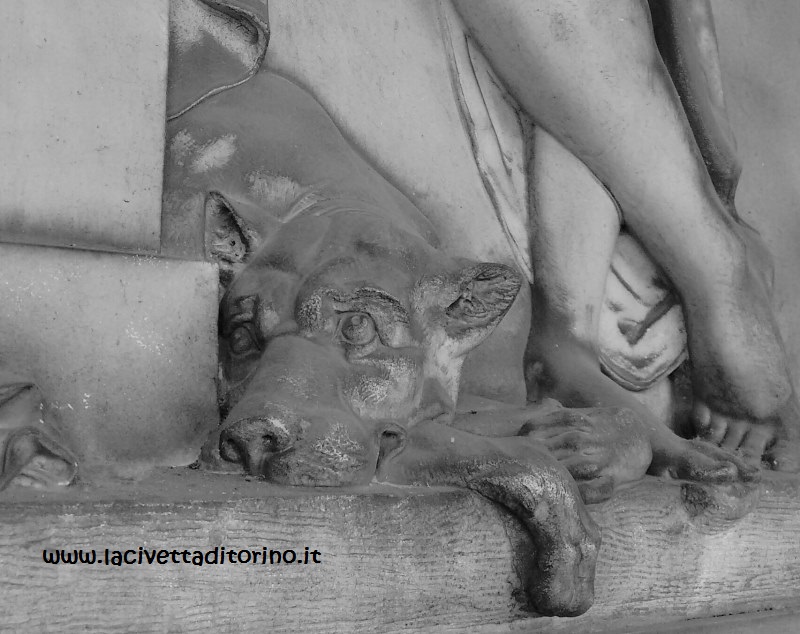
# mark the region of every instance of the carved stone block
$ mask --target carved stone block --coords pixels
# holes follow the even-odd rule
[[[137,463],[186,464],[195,459],[200,442],[217,422],[215,382],[217,286],[216,266],[207,263],[170,261],[149,257],[117,255],[29,246],[0,245],[0,268],[4,273],[0,286],[0,339],[3,343],[2,360],[6,368],[26,371],[38,384],[62,422],[64,434],[84,466],[124,460],[134,470]]]
[[[155,251],[159,249],[167,56],[168,0],[134,0],[127,2],[48,0],[27,0],[23,2],[4,2],[0,8],[0,40],[3,44],[0,73],[3,96],[0,102],[0,142],[4,156],[0,179],[0,239],[7,241],[130,251]]]
[[[135,483],[74,487],[43,495],[9,489],[3,510],[8,519],[0,536],[0,565],[7,574],[6,594],[0,604],[0,623],[14,631],[81,631],[88,626],[105,631],[181,631],[204,630],[248,632],[413,632],[422,631],[523,632],[794,632],[791,622],[779,621],[785,629],[736,627],[703,629],[698,619],[746,611],[770,610],[769,615],[797,605],[794,591],[800,581],[800,556],[795,541],[800,522],[797,478],[772,473],[765,478],[755,511],[737,523],[729,521],[716,509],[695,505],[701,490],[690,485],[647,478],[608,502],[588,507],[605,534],[597,569],[598,602],[585,614],[574,618],[538,618],[523,609],[525,563],[518,557],[532,546],[520,524],[501,508],[464,489],[416,489],[375,486],[345,490],[288,488],[187,470],[169,470]],[[320,564],[209,564],[173,563],[171,554],[163,564],[104,564],[104,549],[134,552],[127,559],[137,561],[139,549],[231,550],[294,549],[303,556],[305,546],[322,552]],[[99,564],[44,564],[41,549],[96,549]]]

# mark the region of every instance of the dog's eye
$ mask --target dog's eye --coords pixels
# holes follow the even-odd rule
[[[364,313],[353,313],[345,316],[340,323],[340,330],[342,338],[347,342],[351,344],[360,346],[369,344],[375,339],[377,332],[375,324],[371,317]]]
[[[231,351],[235,354],[244,354],[258,348],[257,344],[249,328],[245,326],[240,326],[231,333],[229,340],[229,344]]]

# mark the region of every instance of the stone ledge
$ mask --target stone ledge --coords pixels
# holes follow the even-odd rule
[[[114,463],[123,471],[137,468],[138,463],[168,465],[190,463],[197,456],[197,449],[219,420],[216,401],[218,281],[217,265],[206,262],[186,262],[153,257],[0,243],[0,360],[6,368],[36,380],[59,422],[65,438],[84,465]]]
[[[590,510],[603,529],[604,542],[598,566],[596,605],[577,619],[537,618],[525,611],[519,572],[531,545],[514,518],[476,494],[460,490],[377,486],[356,490],[308,490],[276,487],[238,476],[221,476],[184,469],[157,470],[142,481],[100,486],[78,486],[61,494],[18,490],[3,495],[0,561],[6,580],[0,607],[0,622],[15,631],[167,631],[213,628],[219,631],[317,631],[321,632],[442,630],[463,631],[604,631],[758,610],[778,610],[800,605],[800,479],[772,474],[765,476],[756,510],[734,523],[711,515],[693,515],[684,503],[688,498],[681,484],[649,478]],[[205,550],[224,545],[228,548],[320,550],[321,565],[128,565],[49,565],[42,561],[42,548],[124,549],[153,548]]]

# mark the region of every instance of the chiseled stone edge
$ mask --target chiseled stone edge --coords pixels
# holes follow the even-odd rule
[[[223,631],[263,630],[268,624],[272,631],[410,631],[434,628],[560,632],[661,622],[798,606],[800,582],[800,478],[766,473],[754,510],[740,521],[724,518],[725,500],[699,511],[684,483],[648,479],[623,491],[611,501],[589,508],[604,531],[598,571],[596,605],[577,619],[535,618],[521,608],[525,557],[531,544],[513,518],[476,494],[458,490],[377,486],[356,490],[278,488],[256,480],[184,470],[159,471],[142,481],[81,487],[60,495],[13,491],[5,498],[0,545],[0,566],[7,572],[7,589],[0,601],[0,623],[63,632],[90,624],[110,632],[136,623],[141,630],[208,626]],[[136,548],[210,549],[216,545],[281,548],[313,546],[322,553],[323,564],[311,567],[148,565],[123,567],[51,565],[41,562],[41,548]]]

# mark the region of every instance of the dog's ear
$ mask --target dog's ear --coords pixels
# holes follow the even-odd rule
[[[491,263],[480,263],[468,266],[455,274],[426,277],[418,285],[414,300],[415,311],[425,313],[423,320],[427,328],[433,327],[444,335],[449,342],[454,354],[461,355],[465,354],[482,342],[491,332],[510,308],[520,289],[521,277],[515,270],[506,265]]]
[[[261,236],[236,211],[233,204],[218,191],[208,192],[205,203],[205,244],[206,258],[217,262],[219,266],[221,283],[225,288],[261,243]]]

